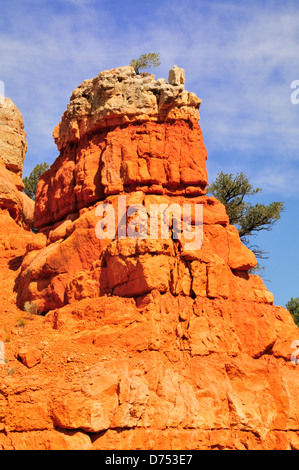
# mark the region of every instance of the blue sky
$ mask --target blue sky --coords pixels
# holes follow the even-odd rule
[[[187,90],[194,92],[203,100],[200,112],[200,121],[208,154],[208,170],[211,183],[219,171],[236,173],[242,171],[248,175],[253,185],[263,188],[262,194],[256,198],[257,202],[285,201],[286,209],[281,220],[271,232],[262,233],[252,241],[270,254],[265,263],[264,281],[275,296],[275,304],[283,305],[292,297],[299,296],[298,277],[299,250],[297,242],[299,190],[299,106],[291,103],[291,82],[299,79],[299,10],[297,1],[283,1],[151,0],[11,0],[7,2],[0,0],[0,78],[5,84],[5,92],[14,102],[23,114],[27,134],[28,150],[24,167],[24,176],[29,174],[36,164],[46,161],[51,164],[58,155],[52,136],[52,130],[60,120],[72,92],[83,80],[96,76],[100,71],[128,64],[131,59],[147,52],[160,52],[162,64],[151,72],[158,78],[168,78],[168,70],[175,64],[185,69]]]

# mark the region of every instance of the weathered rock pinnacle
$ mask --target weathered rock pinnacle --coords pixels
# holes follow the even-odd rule
[[[30,228],[33,224],[33,220],[34,202],[23,193],[24,186],[22,180],[23,165],[27,148],[26,136],[23,119],[19,110],[9,98],[5,98],[0,105],[0,208],[8,210],[12,218],[20,225],[25,228]]]
[[[73,93],[62,120],[53,133],[61,154],[39,181],[36,202],[35,223],[41,229],[18,259],[8,263],[5,275],[12,279],[12,266],[18,266],[13,287],[19,309],[41,313],[29,321],[24,336],[18,330],[9,344],[14,351],[15,376],[0,368],[0,448],[133,450],[138,449],[299,449],[299,406],[297,396],[299,381],[297,366],[290,361],[293,341],[298,339],[298,329],[288,311],[274,305],[274,299],[260,277],[249,272],[256,263],[255,255],[242,244],[237,229],[231,225],[223,205],[205,192],[207,182],[206,161],[207,155],[198,121],[199,98],[184,89],[184,71],[176,66],[170,70],[168,83],[149,74],[136,75],[131,67],[103,71],[93,79],[84,81]],[[200,243],[188,248],[191,234],[199,234]],[[185,207],[191,208],[187,222],[180,217]],[[202,209],[203,219],[198,223],[196,208]],[[154,208],[159,208],[160,217],[153,220]],[[152,226],[159,235],[152,236]],[[6,303],[0,291],[0,302]]]

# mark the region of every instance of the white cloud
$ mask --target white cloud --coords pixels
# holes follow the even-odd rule
[[[66,2],[78,7],[84,7],[91,4],[95,4],[96,2],[96,0],[65,0]]]

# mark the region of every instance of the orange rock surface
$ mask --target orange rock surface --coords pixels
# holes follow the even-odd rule
[[[53,132],[61,154],[39,182],[35,213],[40,234],[29,233],[20,228],[7,212],[0,213],[0,270],[3,281],[0,296],[0,340],[4,346],[5,359],[0,366],[0,449],[85,449],[129,449],[299,449],[298,366],[291,361],[293,341],[299,339],[299,333],[288,310],[274,305],[273,296],[266,288],[261,278],[249,272],[256,265],[255,255],[241,243],[237,230],[230,225],[223,205],[214,198],[205,196],[207,177],[205,165],[206,153],[198,121],[199,99],[183,89],[183,71],[177,68],[170,73],[169,84],[148,74],[135,77],[131,69],[127,67],[101,73],[95,79],[86,81],[75,91],[61,123]],[[187,231],[175,238],[176,219],[168,218],[169,210],[185,205],[203,208],[202,243],[189,250]],[[170,236],[151,238],[151,210],[158,205],[162,217],[156,219],[158,229],[167,227]],[[112,221],[114,213],[119,224],[112,227],[113,238],[100,238],[102,216],[108,226]],[[136,226],[135,214],[127,212],[134,204],[143,215]],[[198,227],[193,211],[190,220],[193,234]]]

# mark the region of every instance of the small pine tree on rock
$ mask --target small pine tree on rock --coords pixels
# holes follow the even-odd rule
[[[130,65],[134,67],[136,74],[139,74],[141,70],[148,68],[155,67],[159,66],[161,64],[160,59],[160,53],[150,53],[146,54],[142,54],[138,59],[132,59],[130,63]]]
[[[36,191],[37,189],[37,185],[41,175],[46,171],[49,169],[49,165],[45,162],[44,163],[36,165],[28,177],[27,176],[23,178],[24,189],[24,193],[32,199],[35,200]]]
[[[253,205],[245,199],[249,197],[261,192],[261,188],[253,188],[249,181],[248,177],[242,172],[236,175],[220,172],[215,180],[209,187],[207,192],[224,204],[229,218],[230,224],[235,225],[238,230],[241,239],[244,244],[249,245],[249,237],[253,236],[263,230],[271,230],[276,222],[280,219],[284,206],[284,202],[273,202],[267,205],[258,203]],[[264,252],[254,245],[249,247],[255,254],[257,258],[266,259],[265,252]]]
[[[294,320],[295,324],[299,327],[299,297],[294,298],[292,297],[287,303],[285,307],[287,308],[287,309],[291,314]]]

